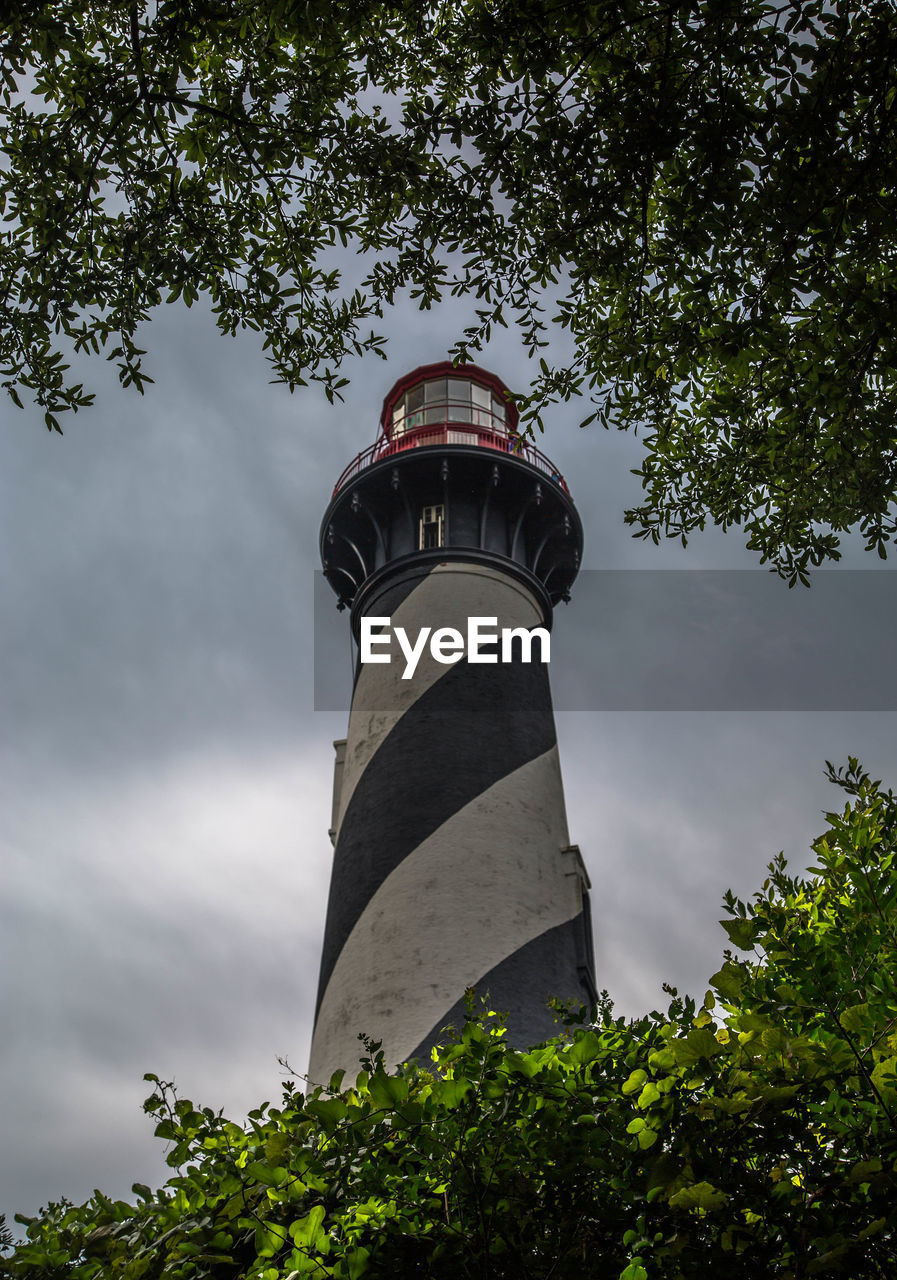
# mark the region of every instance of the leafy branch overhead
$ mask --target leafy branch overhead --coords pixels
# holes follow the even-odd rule
[[[897,867],[897,801],[852,762],[830,776],[849,796],[814,847],[817,863],[805,879],[791,877],[781,857],[749,905],[728,895],[725,929],[741,958],[729,951],[700,1007],[672,991],[670,1008],[630,1022],[615,1017],[606,998],[588,1025],[571,1018],[559,1039],[523,1053],[509,1048],[494,1014],[469,1020],[428,1064],[388,1071],[374,1044],[350,1087],[341,1073],[304,1096],[289,1079],[279,1108],[262,1103],[242,1126],[182,1098],[156,1076],[145,1108],[166,1144],[173,1175],[159,1192],[136,1183],[134,1204],[96,1195],[80,1208],[62,1200],[27,1220],[25,1239],[0,1260],[5,1280],[268,1280],[428,1277],[435,1280],[681,1280],[685,1277],[790,1280],[835,1272],[855,1280],[891,1280],[897,1246]]]
[[[343,355],[383,350],[377,327],[386,307],[408,297],[425,309],[449,294],[470,297],[478,317],[453,348],[459,360],[479,352],[495,325],[514,325],[532,356],[548,348],[554,325],[567,331],[571,360],[552,367],[543,357],[523,406],[529,423],[554,399],[590,396],[587,422],[646,431],[642,505],[626,515],[640,537],[685,536],[708,521],[745,527],[750,545],[792,578],[837,552],[838,532],[857,525],[882,556],[894,532],[897,329],[895,324],[897,32],[891,0],[688,0],[603,0],[566,6],[554,0],[469,0],[456,4],[258,0],[90,3],[20,3],[2,27],[2,206],[0,375],[14,401],[25,389],[45,408],[48,427],[91,398],[65,368],[72,349],[106,354],[138,390],[147,381],[136,331],[162,301],[208,301],[223,332],[249,328],[261,333],[276,377],[292,388],[314,378],[338,396]]]

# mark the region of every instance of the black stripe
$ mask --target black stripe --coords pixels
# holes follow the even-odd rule
[[[364,613],[374,616],[387,616],[392,617],[410,595],[420,588],[433,569],[426,569],[391,579],[372,606],[365,593]],[[359,609],[359,595],[356,595],[351,617],[352,632],[357,646],[359,639],[360,616]],[[353,696],[363,669],[360,659],[360,655],[356,650],[356,658],[354,674]]]
[[[585,976],[580,965],[582,932],[587,922],[581,914],[542,933],[497,964],[475,984],[476,998],[473,1012],[480,1014],[483,1000],[490,1010],[508,1014],[506,1040],[514,1048],[525,1049],[561,1033],[564,1027],[554,1021],[554,1012],[546,1005],[550,998],[571,999],[590,1006],[594,1003],[591,975]],[[432,1046],[448,1039],[445,1028],[453,1027],[459,1034],[465,1022],[466,1004],[463,994],[409,1056],[428,1062]]]
[[[331,880],[316,1013],[340,951],[367,903],[389,874],[440,825],[500,779],[549,750],[556,741],[547,668],[540,663],[470,664],[463,660],[452,667],[405,712],[371,758],[354,789],[340,827]]]
[[[393,573],[386,577],[380,590],[373,594],[367,589],[364,594],[363,613],[391,617],[414,591],[421,587],[433,572],[435,566],[431,564],[423,565],[415,564],[403,574]],[[354,628],[361,611],[358,606],[362,602],[358,600],[352,611],[352,620]],[[372,582],[370,577],[367,582]]]

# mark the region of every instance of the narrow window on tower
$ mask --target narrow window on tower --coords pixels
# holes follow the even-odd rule
[[[444,539],[444,507],[440,505],[423,507],[420,523],[419,546],[421,550],[442,547]]]

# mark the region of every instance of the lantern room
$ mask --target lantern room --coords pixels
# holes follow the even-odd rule
[[[492,373],[475,365],[454,366],[449,360],[419,367],[397,381],[384,400],[378,438],[346,467],[333,490],[335,494],[358,473],[374,463],[408,449],[452,445],[485,448],[522,457],[566,489],[563,478],[550,461],[535,447],[518,435],[518,412],[504,383]]]
[[[442,428],[452,431],[458,438],[447,443],[496,445],[487,437],[498,437],[498,447],[507,447],[508,436],[516,436],[517,412],[503,383],[494,375],[474,365],[454,367],[449,361],[420,367],[400,380],[385,399],[381,421],[383,435],[396,444],[411,433]]]

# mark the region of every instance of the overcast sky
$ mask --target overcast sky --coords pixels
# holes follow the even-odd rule
[[[257,341],[222,339],[202,311],[166,308],[144,335],[155,385],[144,398],[120,390],[102,362],[83,366],[99,404],[69,420],[64,438],[48,435],[37,412],[0,407],[1,634],[2,1036],[0,1040],[0,1210],[32,1213],[52,1198],[129,1194],[133,1181],[157,1184],[167,1176],[163,1147],[141,1109],[145,1070],[175,1081],[182,1095],[238,1118],[261,1101],[280,1097],[279,1055],[306,1069],[331,854],[328,838],[333,739],[344,735],[345,713],[314,711],[312,605],[319,522],[339,471],[375,437],[382,398],[397,377],[419,364],[442,359],[463,318],[461,311],[398,311],[390,320],[389,362],[353,363],[345,404],[332,409],[316,389],[293,395],[272,385]],[[743,697],[713,695],[707,704],[732,710],[651,710],[686,705],[657,692],[700,675],[708,658],[679,634],[639,577],[638,605],[607,607],[595,574],[557,615],[554,666],[567,654],[565,705],[615,706],[602,694],[625,676],[639,709],[557,712],[572,840],[580,845],[592,878],[598,979],[627,1014],[662,1005],[664,979],[701,996],[725,946],[718,905],[726,887],[750,896],[780,848],[799,867],[838,795],[823,780],[824,760],[855,754],[890,784],[897,776],[894,712],[811,710],[813,693],[791,700],[754,674]],[[587,570],[748,569],[756,566],[738,536],[708,533],[686,549],[633,542],[621,515],[637,497],[638,440],[576,427],[581,405],[558,410],[541,445],[567,475],[585,525]],[[846,597],[829,610],[859,653],[880,650],[882,615]],[[526,384],[529,366],[509,335],[480,360],[513,387]],[[767,602],[757,637],[777,634],[782,658],[793,652],[792,633]],[[639,704],[638,670],[652,672]],[[632,666],[633,626],[642,667]],[[785,618],[790,593],[777,582]],[[335,615],[340,646],[347,615]]]

